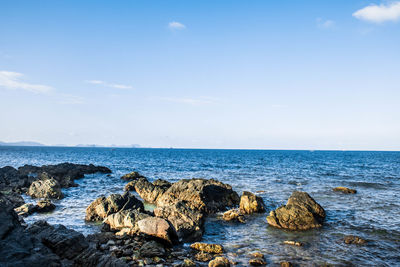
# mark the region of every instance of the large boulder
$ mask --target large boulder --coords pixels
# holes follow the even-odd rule
[[[53,178],[47,176],[47,174],[42,174],[43,180],[38,180],[33,182],[30,186],[27,193],[30,196],[34,198],[45,198],[60,199],[64,197],[63,192],[62,194],[60,183],[59,185],[58,181]]]
[[[114,213],[110,215],[105,218],[104,223],[108,224],[112,230],[121,230],[125,228],[132,229],[130,228],[135,228],[137,222],[151,216],[146,213],[143,213],[137,210],[123,210],[116,213]]]
[[[139,211],[144,211],[144,207],[143,203],[134,196],[128,192],[127,192],[122,195],[118,194],[112,194],[108,197],[102,196],[95,200],[87,207],[86,212],[85,221],[98,221],[104,219],[111,214],[124,210],[135,209]]]
[[[178,235],[179,239],[186,242],[191,241],[196,241],[201,239],[203,231],[204,215],[197,210],[191,208],[183,201],[179,201],[170,206],[162,207],[157,207],[154,211],[155,216],[163,218],[169,221],[174,227]]]
[[[267,219],[268,223],[272,226],[279,228],[287,229],[292,230],[306,230],[314,228],[321,227],[322,223],[326,216],[324,209],[310,196],[305,192],[294,191],[290,197],[286,205],[280,207],[274,211],[271,211]]]
[[[231,186],[213,179],[208,180],[206,179],[197,179],[184,179],[173,184],[157,201],[157,206],[163,207],[172,205],[179,201],[186,201],[189,208],[197,210],[205,214],[215,213],[237,205],[239,204],[239,197],[237,193],[233,191]]]
[[[167,244],[172,245],[177,243],[178,242],[178,238],[176,232],[174,228],[169,222],[164,219],[156,217],[148,217],[146,218],[141,220],[137,222],[137,224],[139,232],[147,235],[155,237],[161,240],[166,241]]]
[[[159,198],[166,192],[171,185],[170,183],[164,180],[157,180],[153,183],[149,182],[146,178],[142,177],[130,182],[125,186],[125,190],[130,191],[134,190],[135,191],[136,191],[143,200],[149,203],[156,203]]]
[[[265,211],[263,199],[260,197],[250,192],[244,191],[240,199],[240,212],[243,214],[261,213]]]

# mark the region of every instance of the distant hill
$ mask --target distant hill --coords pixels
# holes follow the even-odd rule
[[[46,146],[42,144],[41,143],[28,141],[12,142],[1,142],[0,140],[0,146]]]

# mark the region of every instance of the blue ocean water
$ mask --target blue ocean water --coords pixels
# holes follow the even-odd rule
[[[259,251],[265,255],[268,262],[272,264],[285,260],[305,266],[313,266],[327,264],[342,266],[400,266],[400,152],[307,151],[237,150],[160,149],[94,148],[38,147],[0,147],[0,167],[9,166],[18,167],[25,164],[40,165],[67,162],[108,166],[113,172],[111,176],[100,174],[88,175],[84,178],[76,181],[80,187],[63,189],[66,198],[55,202],[57,209],[53,213],[30,216],[25,220],[29,223],[39,219],[45,219],[52,223],[60,223],[86,234],[98,231],[98,225],[84,223],[85,208],[101,194],[122,193],[125,182],[118,179],[124,174],[136,170],[152,180],[160,178],[173,182],[183,178],[201,177],[206,178],[214,178],[232,185],[239,194],[244,190],[258,193],[264,200],[269,211],[285,203],[293,190],[306,191],[325,208],[327,215],[325,225],[319,229],[303,232],[288,232],[268,226],[266,219],[267,213],[253,216],[244,224],[227,223],[221,220],[218,214],[207,219],[204,242],[214,242],[224,245],[228,257],[239,262],[239,265],[247,265],[249,253]],[[343,243],[343,237],[350,234],[369,240],[368,246],[348,245]],[[332,187],[345,186],[356,189],[358,193],[354,195],[349,195],[333,192]],[[304,247],[294,247],[282,244],[283,240],[296,240],[304,243]],[[33,201],[27,197],[26,201]]]

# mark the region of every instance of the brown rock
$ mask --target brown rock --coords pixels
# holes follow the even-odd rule
[[[116,213],[114,213],[110,215],[105,218],[104,223],[108,224],[112,230],[120,230],[126,228],[133,228],[136,226],[137,222],[148,217],[150,217],[150,215],[141,212],[137,210],[124,210]]]
[[[122,180],[130,181],[139,179],[140,178],[146,178],[139,173],[140,172],[133,171],[133,172],[126,174],[121,177]]]
[[[358,192],[354,189],[352,189],[345,187],[337,187],[332,189],[334,190],[332,191],[341,192],[342,192],[346,194],[354,194]]]
[[[178,238],[175,230],[173,226],[168,222],[164,219],[156,217],[148,217],[146,218],[141,220],[137,222],[138,230],[142,233],[147,235],[156,237],[165,241],[169,244],[172,245],[178,242]]]
[[[194,256],[197,261],[206,262],[207,262],[213,259],[214,256],[211,254],[201,251],[197,253],[196,252],[195,256]]]
[[[191,248],[196,250],[205,252],[207,253],[220,254],[224,251],[222,246],[218,244],[210,244],[197,242],[190,245]]]
[[[238,222],[245,223],[245,217],[240,213],[238,209],[233,209],[226,211],[223,215],[223,219],[226,221],[234,221]]]
[[[280,264],[281,267],[291,267],[294,265],[290,262],[286,261],[282,262]]]
[[[60,199],[64,197],[62,192],[61,191],[61,187],[57,180],[54,179],[47,176],[48,178],[44,180],[38,180],[33,182],[30,186],[27,193],[30,196],[34,198],[47,198]]]
[[[322,223],[326,216],[323,208],[311,197],[305,192],[294,191],[296,192],[293,192],[286,205],[280,207],[274,211],[271,211],[267,219],[268,223],[272,226],[291,230],[306,230],[314,228],[321,227]]]
[[[287,240],[283,242],[283,243],[288,245],[299,246],[299,247],[304,245],[300,242],[289,240]]]
[[[154,184],[150,182],[145,178],[140,178],[134,182],[134,188],[135,190],[143,200],[149,203],[156,203],[159,198],[166,192],[171,185],[169,182],[163,180],[159,180],[155,181],[155,184]],[[129,185],[130,188],[133,185]]]
[[[224,257],[216,257],[215,259],[209,262],[208,266],[211,267],[229,267],[230,265],[230,263],[228,259]]]
[[[25,203],[27,204],[24,204],[19,207],[14,209],[14,210],[18,215],[23,216],[27,216],[31,214],[36,211],[37,207],[34,205],[29,203]]]
[[[249,264],[253,266],[262,266],[267,264],[266,262],[263,254],[259,252],[256,252],[251,254],[251,259],[249,260]]]
[[[243,214],[261,213],[265,211],[263,199],[260,197],[250,192],[244,191],[240,199],[240,212]]]
[[[349,244],[355,244],[362,245],[367,243],[367,241],[366,240],[356,236],[350,235],[346,236],[345,235],[344,242],[344,243]]]

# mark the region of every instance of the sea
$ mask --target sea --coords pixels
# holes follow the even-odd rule
[[[0,147],[0,167],[9,166],[17,167],[27,164],[35,165],[56,164],[66,162],[107,166],[113,171],[110,177],[105,174],[87,175],[83,178],[75,181],[80,186],[64,189],[65,198],[54,202],[57,207],[55,211],[47,214],[35,214],[24,219],[28,224],[43,219],[52,224],[62,224],[86,235],[99,231],[99,225],[84,221],[86,207],[99,196],[114,193],[122,193],[126,182],[121,180],[121,176],[132,171],[138,171],[150,180],[163,179],[174,182],[184,178],[213,178],[229,184],[240,194],[244,191],[256,192],[265,201],[267,213],[250,215],[245,224],[226,222],[221,219],[221,214],[210,215],[206,220],[203,242],[223,244],[227,256],[241,266],[247,266],[250,253],[259,251],[264,254],[267,262],[273,265],[283,261],[288,261],[303,266],[319,266],[323,265],[344,266],[400,266],[400,152],[354,151],[235,150],[191,149],[102,148],[56,147]],[[326,211],[327,217],[322,228],[301,232],[286,231],[269,226],[266,220],[269,211],[285,204],[292,191],[307,191]],[[368,240],[368,245],[346,245],[342,239],[347,235],[355,235]],[[335,192],[331,188],[342,186],[357,189],[357,194],[351,195]],[[286,240],[302,241],[303,247],[290,246],[282,243]],[[36,202],[28,196],[23,196],[27,202]]]

